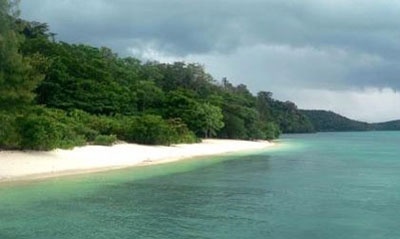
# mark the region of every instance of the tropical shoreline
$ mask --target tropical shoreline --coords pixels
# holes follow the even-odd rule
[[[181,144],[169,146],[150,146],[134,144],[122,143],[111,146],[96,146],[92,145],[81,147],[77,147],[71,150],[64,150],[58,149],[51,151],[0,151],[0,182],[41,179],[62,176],[105,171],[136,166],[156,164],[171,162],[190,158],[233,153],[267,149],[275,144],[265,141],[224,140],[220,139],[205,139],[201,143],[191,144]]]

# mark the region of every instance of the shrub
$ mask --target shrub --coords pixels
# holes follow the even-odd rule
[[[145,115],[138,117],[130,117],[126,120],[128,124],[124,124],[124,129],[123,138],[129,142],[133,142],[143,144],[155,145],[159,144],[168,145],[171,143],[169,139],[170,129],[167,124],[160,116],[150,115]]]
[[[21,136],[18,129],[16,122],[16,116],[8,113],[6,112],[0,112],[0,148],[5,149],[18,149],[20,146]]]
[[[108,146],[112,145],[117,141],[117,137],[114,135],[100,135],[96,136],[93,142],[94,145],[101,145]]]
[[[16,116],[5,112],[0,112],[0,121],[2,124],[0,130],[0,148],[11,149],[50,150],[56,148],[69,148],[86,144],[87,141],[92,142],[97,145],[111,145],[119,139],[125,140],[130,142],[153,145],[168,145],[176,143],[192,143],[200,141],[191,130],[179,119],[164,120],[162,117],[154,115],[132,116],[116,116],[112,117],[100,116],[95,116],[79,110],[74,110],[68,113],[62,110],[45,108],[38,106],[29,109],[25,115],[20,115]]]
[[[268,124],[267,122],[263,130],[265,134],[265,138],[266,140],[270,140],[278,138],[281,133],[279,126],[275,123],[273,122],[269,122]]]
[[[93,116],[81,110],[76,110],[76,109],[69,112],[63,116],[60,120],[66,124],[78,135],[85,138],[87,142],[88,141],[94,141],[96,137],[100,134],[97,130],[90,126],[92,122],[96,119],[96,116]]]
[[[162,117],[154,115],[142,115],[144,116],[130,117],[124,117],[121,122],[120,127],[117,131],[118,133],[118,137],[129,142],[133,142],[141,144],[158,145],[169,145],[175,143],[184,143],[182,142],[190,143],[197,142],[197,139],[193,132],[189,131],[186,125],[180,121],[173,120],[165,121]]]
[[[69,148],[80,145],[84,145],[86,142],[86,136],[76,131],[76,125],[74,120],[66,116],[65,112],[58,110],[47,109],[39,107],[36,107],[27,114],[23,116],[19,116],[16,121],[17,126],[19,133],[21,136],[21,141],[19,146],[21,149],[42,150],[49,150],[57,148]]]
[[[99,116],[92,116],[91,121],[86,124],[86,126],[98,132],[103,135],[113,135],[111,134],[117,135],[119,131],[121,131],[122,125],[121,127],[122,121],[122,117],[118,116],[113,117]]]
[[[51,118],[43,115],[30,114],[24,117],[21,117],[17,120],[22,138],[20,146],[24,149],[43,150],[50,150],[55,148],[60,145],[62,138],[61,126],[58,122]]]
[[[195,143],[200,142],[200,138],[197,137],[194,132],[190,131],[185,123],[179,118],[174,118],[176,119],[170,119],[167,121],[169,126],[172,130],[170,137],[171,137],[171,143]]]

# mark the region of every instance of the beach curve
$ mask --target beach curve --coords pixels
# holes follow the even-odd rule
[[[90,145],[67,150],[58,149],[51,151],[0,151],[0,182],[5,181],[30,180],[69,175],[105,171],[143,165],[157,164],[198,157],[267,149],[275,144],[267,141],[250,141],[236,140],[214,139],[205,139],[201,143],[191,144],[180,144],[169,146],[150,146],[134,144],[121,143],[111,146],[100,146]]]

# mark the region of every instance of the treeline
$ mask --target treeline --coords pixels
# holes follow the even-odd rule
[[[396,131],[400,130],[400,120],[393,120],[395,121],[391,121],[379,123],[373,123],[372,126],[374,130],[389,131]]]
[[[321,132],[326,132],[349,131],[370,131],[375,130],[379,131],[400,130],[400,120],[378,123],[369,123],[353,120],[340,115],[336,113],[330,111],[320,110],[301,110],[302,113],[307,116],[312,123],[316,131]]]
[[[243,84],[233,85],[225,78],[219,83],[198,64],[178,62],[171,64],[152,62],[144,62],[132,57],[122,58],[106,47],[98,48],[86,45],[77,45],[55,41],[46,23],[30,22],[19,19],[12,14],[9,1],[1,0],[0,57],[0,121],[2,125],[0,132],[0,149],[24,149],[47,150],[59,147],[66,148],[88,143],[103,144],[111,144],[117,140],[147,144],[168,144],[188,142],[198,142],[200,138],[214,137],[236,139],[275,139],[282,133],[312,132],[314,129],[307,117],[299,111],[294,103],[278,101],[272,98],[272,93],[261,91],[255,96]]]
[[[372,129],[371,125],[365,122],[357,121],[350,119],[335,113],[331,111],[319,110],[302,110],[301,112],[309,118],[313,125],[316,131],[321,132],[325,132],[348,131],[367,131]]]

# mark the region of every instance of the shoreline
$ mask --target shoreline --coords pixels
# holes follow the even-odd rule
[[[57,149],[52,151],[0,151],[0,183],[7,182],[35,180],[65,176],[100,172],[139,166],[167,163],[182,160],[198,157],[202,157],[266,149],[276,144],[266,141],[252,141],[236,140],[214,139],[205,139],[201,143],[189,144],[180,144],[169,146],[151,146],[123,143],[110,146],[97,146],[91,145],[80,147],[76,147],[70,150]]]

